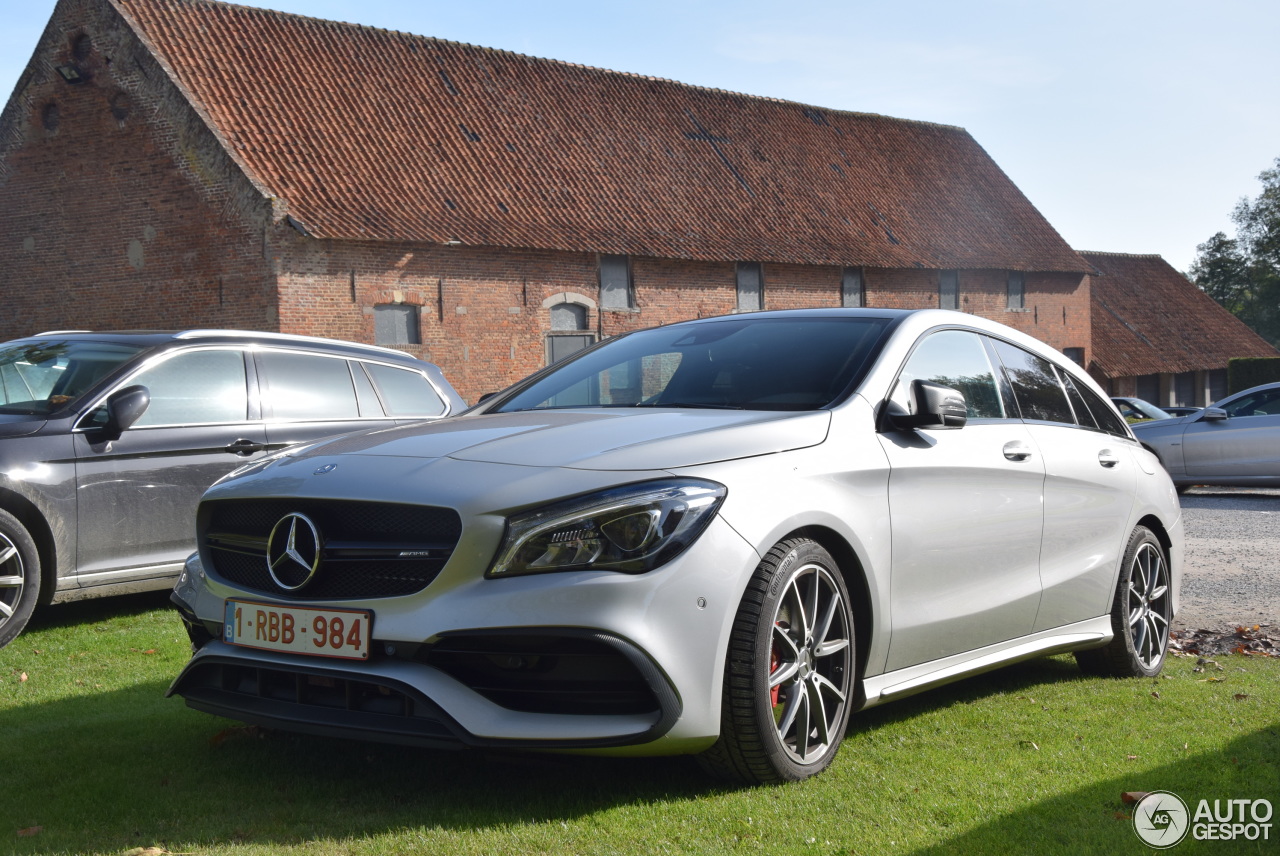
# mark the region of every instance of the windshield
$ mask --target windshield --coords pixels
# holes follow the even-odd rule
[[[75,400],[109,373],[141,352],[143,347],[82,341],[28,340],[0,344],[0,413],[46,415]]]
[[[497,412],[559,408],[602,407],[659,407],[761,410],[816,410],[832,402],[857,379],[888,324],[887,319],[846,317],[766,318],[739,317],[696,325],[653,328],[610,341],[555,369],[495,408]]]

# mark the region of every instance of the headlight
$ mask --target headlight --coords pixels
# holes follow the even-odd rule
[[[581,497],[510,517],[502,544],[487,577],[588,569],[638,573],[649,571],[671,560],[694,542],[715,515],[727,492],[725,487],[714,482],[692,479],[676,479],[633,484]]]

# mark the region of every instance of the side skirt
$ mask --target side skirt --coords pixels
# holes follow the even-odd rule
[[[908,696],[926,689],[1024,660],[1070,651],[1099,647],[1109,642],[1113,635],[1109,616],[1104,615],[1069,625],[1010,640],[980,649],[864,679],[863,688],[866,699],[861,708],[872,707],[881,703]]]

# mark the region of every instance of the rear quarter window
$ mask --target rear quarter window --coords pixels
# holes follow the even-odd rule
[[[1005,372],[1013,389],[1023,420],[1055,422],[1073,425],[1076,421],[1065,391],[1049,361],[1004,341],[994,340],[995,348],[1003,363]]]
[[[394,417],[432,417],[446,415],[447,405],[423,374],[416,371],[375,363],[364,363],[363,366],[376,384],[387,415]]]

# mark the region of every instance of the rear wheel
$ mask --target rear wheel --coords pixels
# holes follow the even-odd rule
[[[1172,587],[1169,565],[1163,546],[1151,531],[1140,526],[1132,533],[1124,558],[1111,613],[1113,638],[1106,647],[1075,653],[1081,669],[1091,674],[1120,677],[1149,677],[1160,673],[1167,651],[1172,611]]]
[[[0,647],[6,645],[22,631],[34,610],[39,592],[40,570],[38,554],[33,540],[19,521],[7,512],[0,511]]]
[[[804,538],[776,544],[757,568],[742,599],[731,634],[722,697],[721,736],[715,745],[700,757],[703,766],[718,776],[746,783],[774,783],[804,779],[825,769],[831,762],[843,738],[849,715],[855,669],[854,625],[847,589],[833,558],[819,544]]]

